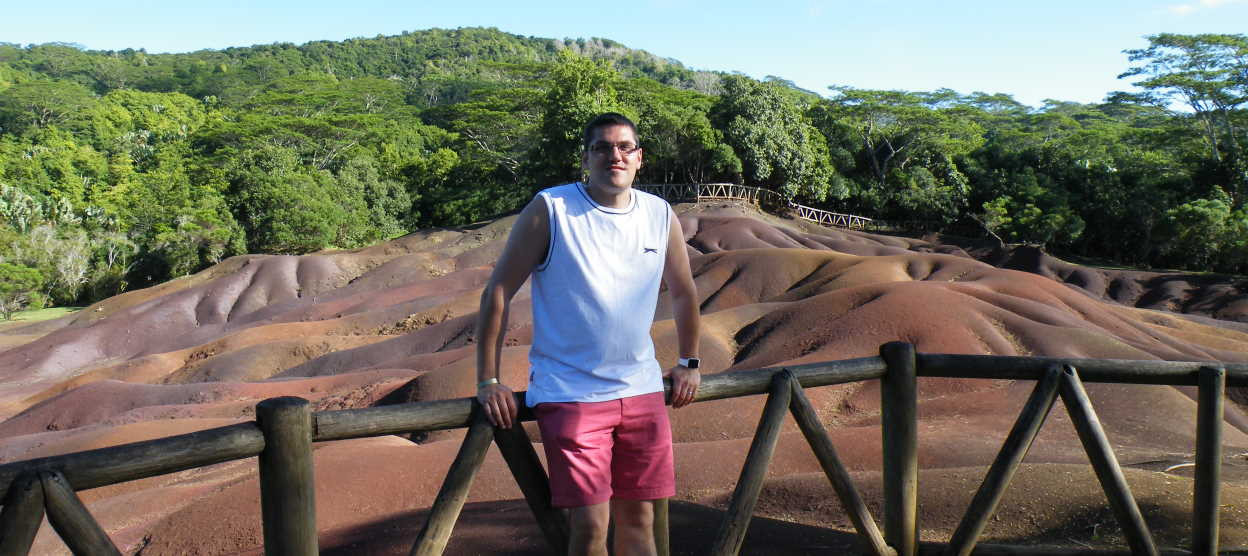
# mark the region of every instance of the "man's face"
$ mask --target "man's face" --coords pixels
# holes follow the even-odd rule
[[[588,148],[582,158],[583,167],[588,173],[588,184],[595,186],[612,186],[622,188],[628,187],[633,183],[636,173],[642,164],[642,151],[638,146],[637,139],[632,129],[625,125],[610,125],[597,128],[593,131],[593,136]]]

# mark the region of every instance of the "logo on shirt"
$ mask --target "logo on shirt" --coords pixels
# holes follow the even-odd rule
[[[655,248],[643,247],[643,254],[650,253],[656,253],[657,255],[657,248]]]

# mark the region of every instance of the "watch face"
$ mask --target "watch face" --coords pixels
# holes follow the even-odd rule
[[[692,369],[698,369],[700,364],[700,358],[681,358],[679,363],[687,368]]]

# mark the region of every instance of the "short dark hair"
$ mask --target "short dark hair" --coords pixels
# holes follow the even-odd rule
[[[636,126],[629,118],[621,114],[613,112],[608,112],[597,115],[588,122],[584,128],[583,133],[583,148],[588,149],[594,133],[599,128],[618,125],[623,125],[629,127],[632,131],[636,140],[640,143]]]

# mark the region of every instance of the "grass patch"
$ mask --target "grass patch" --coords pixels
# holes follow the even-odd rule
[[[36,310],[20,311],[14,313],[10,322],[35,322],[54,319],[76,312],[84,307],[53,307]]]

